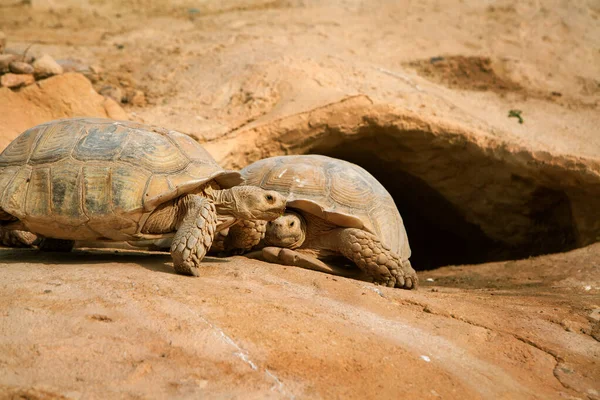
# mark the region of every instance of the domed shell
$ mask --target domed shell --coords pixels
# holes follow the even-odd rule
[[[247,184],[278,191],[288,196],[287,206],[311,213],[339,226],[363,229],[374,234],[393,251],[405,258],[410,258],[410,249],[406,232],[400,215],[392,197],[387,191],[374,177],[361,167],[346,161],[320,155],[295,155],[272,157],[258,161],[242,169],[241,173]]]
[[[139,123],[91,118],[74,118],[52,121],[32,128],[22,133],[0,155],[0,209],[20,219],[33,233],[65,239],[91,239],[106,238],[125,241],[136,237],[150,212],[161,204],[191,191],[212,180],[225,189],[243,182],[239,172],[223,170],[203,147],[185,134]]]

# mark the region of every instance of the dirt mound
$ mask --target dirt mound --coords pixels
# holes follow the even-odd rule
[[[486,57],[447,56],[433,57],[427,60],[414,61],[407,64],[407,66],[414,68],[424,77],[452,88],[467,90],[484,91],[490,91],[498,93],[504,93],[509,91],[516,92],[522,90],[521,85],[509,79],[498,75],[494,69],[491,60]]]
[[[2,122],[0,126],[0,151],[4,149],[15,137],[25,130],[38,124],[54,119],[81,116],[106,117],[116,119],[127,119],[127,115],[119,105],[95,92],[90,82],[82,75],[75,73],[67,73],[40,81],[36,84],[28,86],[18,91],[14,91],[7,88],[0,88],[0,115],[2,115]]]

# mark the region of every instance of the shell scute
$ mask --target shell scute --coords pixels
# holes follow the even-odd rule
[[[118,124],[113,124],[109,125],[92,125],[87,129],[87,133],[77,144],[72,154],[73,158],[83,161],[89,161],[93,160],[102,161],[108,161],[117,159],[121,152],[124,144],[128,137],[128,130],[123,128],[123,126]]]
[[[19,218],[22,218],[26,216],[25,209],[25,201],[29,184],[32,168],[29,166],[23,166],[17,171],[10,183],[3,192],[0,204],[1,208],[6,212]]]
[[[112,171],[110,165],[84,165],[82,170],[83,178],[83,186],[84,212],[90,219],[112,213],[112,207],[111,184]]]
[[[150,173],[144,170],[140,169],[122,166],[117,166],[112,169],[111,180],[112,202],[113,209],[115,213],[124,214],[133,212],[143,207],[142,201],[147,181],[150,177]]]
[[[49,215],[51,211],[51,191],[50,168],[46,167],[47,168],[37,168],[33,169],[30,180],[28,194],[25,207],[26,213],[29,218]]]
[[[180,171],[186,167],[190,161],[168,137],[161,135],[148,135],[146,131],[135,130],[133,129],[129,131],[130,137],[119,156],[119,160],[134,165],[142,167],[154,173],[175,173]]]
[[[74,165],[68,162],[62,162],[57,165],[53,165],[50,169],[51,191],[51,204],[52,214],[56,220],[66,225],[79,225],[88,220],[83,210],[81,202],[82,196],[82,185],[80,184],[81,164]],[[28,196],[38,196],[40,193],[29,193]]]
[[[27,130],[20,135],[11,142],[0,155],[0,165],[4,166],[15,165],[23,165],[28,161],[39,136],[46,128],[46,126],[38,126]]]
[[[35,148],[32,152],[29,162],[31,164],[40,164],[56,162],[69,156],[78,138],[84,133],[83,126],[77,123],[69,124],[63,122],[52,125],[47,125],[45,131],[40,136]]]

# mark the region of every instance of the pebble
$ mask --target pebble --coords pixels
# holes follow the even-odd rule
[[[12,61],[9,65],[9,67],[10,71],[16,74],[33,74],[34,72],[34,67],[29,64],[24,62],[18,61]]]
[[[63,68],[64,73],[70,72],[74,72],[79,73],[85,76],[89,80],[93,83],[96,83],[100,79],[100,75],[101,68],[94,66],[89,66],[70,59],[60,59],[55,61]]]
[[[41,57],[35,60],[33,64],[35,77],[38,79],[41,79],[55,75],[63,74],[63,68],[49,55],[46,54]]]
[[[128,91],[125,97],[125,102],[126,102],[134,106],[138,106],[141,107],[146,105],[145,93],[139,90],[131,90],[129,91]]]
[[[29,85],[35,83],[35,77],[31,74],[18,74],[8,73],[0,76],[0,85],[3,87],[13,88],[14,89],[23,86]]]
[[[14,55],[10,54],[0,54],[0,74],[4,73],[9,72],[9,67],[10,63],[16,60],[18,58]]]
[[[111,85],[107,85],[102,87],[99,91],[100,94],[106,97],[113,99],[115,102],[120,103],[122,102],[123,98],[122,90],[119,88]]]
[[[5,48],[6,48],[6,36],[1,30],[0,32],[0,54],[2,54],[3,53]]]

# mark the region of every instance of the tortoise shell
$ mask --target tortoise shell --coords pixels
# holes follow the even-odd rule
[[[349,162],[320,155],[297,155],[272,157],[258,161],[244,168],[241,172],[248,184],[271,190],[275,190],[288,196],[287,207],[308,212],[341,227],[348,227],[362,229],[375,235],[393,251],[402,257],[408,259],[411,253],[405,228],[402,219],[392,197],[382,185],[370,174],[362,168]]]
[[[243,181],[239,173],[222,169],[203,147],[185,134],[133,122],[91,118],[72,118],[53,121],[34,127],[22,133],[0,154],[0,209],[17,218],[32,232],[53,238],[82,240],[91,239],[135,240],[149,214],[163,203],[190,192],[213,180],[222,188],[232,187]]]

